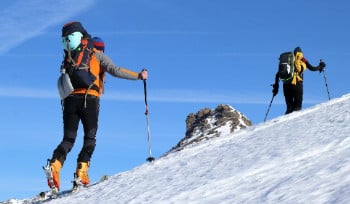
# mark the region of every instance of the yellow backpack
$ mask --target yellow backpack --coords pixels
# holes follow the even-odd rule
[[[303,53],[301,52],[297,52],[295,53],[294,66],[295,68],[294,73],[295,73],[291,82],[291,84],[295,85],[297,82],[302,81],[303,81],[302,77],[302,73],[304,72],[306,68],[306,64],[305,63],[302,59],[303,59]]]

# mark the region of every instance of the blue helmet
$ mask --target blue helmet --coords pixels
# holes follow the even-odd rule
[[[74,32],[66,36],[63,36],[62,39],[62,43],[64,50],[74,50],[80,45],[83,34],[80,32]]]

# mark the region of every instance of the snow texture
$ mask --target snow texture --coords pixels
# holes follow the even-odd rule
[[[60,203],[85,203],[136,203],[196,203],[200,204],[211,203],[294,203],[350,203],[350,94],[304,110],[293,113],[219,137],[214,138],[169,154],[150,163],[146,163],[129,171],[118,173],[102,183],[80,191],[72,195],[50,201],[49,204]],[[8,203],[25,203],[25,200],[11,199]]]

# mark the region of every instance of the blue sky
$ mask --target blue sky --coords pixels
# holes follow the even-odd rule
[[[105,0],[67,1],[40,0],[16,1],[3,1],[0,23],[0,55],[3,77],[0,83],[0,98],[2,106],[0,156],[1,169],[0,180],[0,201],[13,197],[19,198],[33,195],[47,188],[42,167],[62,138],[62,118],[60,102],[56,85],[62,58],[61,35],[61,25],[73,20],[81,21],[90,34],[103,38],[106,44],[106,52],[117,65],[138,71],[145,67],[149,70],[148,90],[152,151],[155,157],[159,157],[176,144],[185,134],[185,121],[188,114],[207,107],[213,108],[222,103],[231,105],[257,124],[262,122],[272,95],[270,85],[273,81],[280,53],[300,46],[311,64],[317,65],[321,58],[327,63],[326,72],[331,98],[337,98],[349,92],[348,71],[350,25],[349,2],[344,0],[332,4],[324,0],[295,1],[279,0],[254,1],[210,0],[121,0],[111,1]],[[113,174],[130,169],[144,162],[148,155],[146,122],[144,113],[143,86],[141,81],[128,81],[107,76],[106,91],[102,98],[96,149],[91,162],[90,174],[91,180],[96,181],[104,174]],[[304,109],[328,100],[323,74],[307,71],[304,78]],[[82,128],[80,127],[76,143],[62,170],[62,188],[69,188],[75,167],[76,159],[82,143]],[[268,119],[284,114],[285,108],[283,93],[280,89],[269,114]]]

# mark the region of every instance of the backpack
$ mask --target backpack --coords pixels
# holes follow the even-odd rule
[[[294,63],[294,56],[293,52],[285,52],[281,54],[280,53],[279,62],[278,75],[280,80],[285,81],[287,81],[293,78],[294,76],[294,72],[295,68]]]
[[[82,39],[80,46],[76,50],[72,51],[65,51],[65,55],[61,67],[61,72],[68,74],[72,85],[74,89],[88,89],[86,90],[93,89],[99,91],[99,88],[93,82],[98,78],[91,73],[89,64],[90,64],[91,57],[93,53],[93,42],[89,39]],[[65,70],[62,72],[63,68]]]

